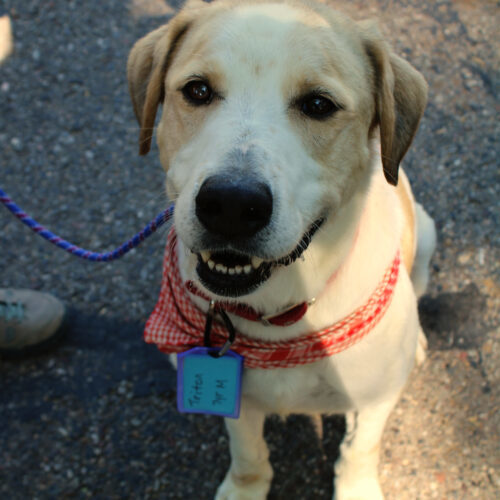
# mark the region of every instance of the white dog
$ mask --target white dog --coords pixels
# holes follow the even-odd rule
[[[264,346],[281,345],[286,351],[298,339],[307,339],[306,356],[264,365],[245,361],[240,419],[225,419],[230,438],[231,466],[216,495],[217,499],[265,499],[273,476],[262,431],[266,415],[300,413],[315,415],[341,413],[347,415],[347,431],[335,469],[335,499],[383,499],[377,476],[380,441],[386,419],[396,403],[415,361],[424,360],[425,338],[418,323],[417,298],[424,292],[428,277],[428,265],[436,241],[433,221],[414,200],[405,175],[397,169],[413,138],[426,103],[427,85],[417,70],[391,52],[372,23],[357,23],[317,2],[288,0],[222,0],[209,3],[193,0],[167,24],[137,42],[129,57],[128,75],[135,112],[141,126],[140,154],[149,152],[158,107],[163,106],[156,132],[161,161],[166,171],[168,197],[176,202],[177,265],[182,281],[190,283],[198,293],[188,294],[199,311],[207,311],[209,299],[225,306],[238,336]],[[258,321],[237,312],[245,310],[256,312]],[[311,337],[323,335],[324,349]],[[345,333],[352,321],[362,323]]]

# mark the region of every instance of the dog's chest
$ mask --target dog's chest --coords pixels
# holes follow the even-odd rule
[[[344,412],[349,410],[351,405],[350,400],[341,383],[335,375],[331,365],[332,360],[328,359],[317,363],[291,368],[267,370],[245,370],[243,380],[243,396],[249,397],[270,412],[282,414],[295,413],[317,413]]]

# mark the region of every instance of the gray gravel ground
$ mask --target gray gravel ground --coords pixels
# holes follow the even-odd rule
[[[500,497],[499,460],[499,247],[498,118],[500,5],[497,1],[445,0],[360,0],[329,2],[359,18],[377,17],[394,47],[424,73],[430,85],[430,102],[419,133],[404,163],[418,196],[435,219],[440,234],[429,293],[421,302],[421,319],[430,339],[430,355],[424,367],[416,371],[403,398],[388,423],[382,453],[381,474],[387,499],[492,499]],[[164,232],[118,263],[95,265],[68,256],[32,234],[3,209],[0,213],[0,286],[27,287],[52,292],[65,301],[70,311],[66,336],[52,350],[24,360],[0,360],[0,495],[7,499],[110,498],[210,499],[229,464],[227,440],[220,418],[179,415],[175,408],[175,375],[158,352],[141,341],[142,328],[159,292]],[[108,250],[124,241],[164,207],[163,176],[155,149],[146,159],[136,156],[137,128],[127,92],[125,67],[128,51],[136,39],[167,20],[179,3],[158,0],[98,1],[0,0],[0,12],[11,15],[16,51],[0,68],[0,184],[24,209],[68,239],[91,249]],[[325,419],[325,439],[319,444],[306,420],[297,416],[284,423],[272,418],[266,427],[276,473],[270,499],[331,499],[332,466],[343,430],[342,417]]]

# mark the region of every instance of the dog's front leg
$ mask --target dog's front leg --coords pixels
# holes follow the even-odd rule
[[[378,479],[378,466],[380,442],[386,421],[398,398],[394,398],[390,401],[373,406],[369,406],[358,412],[352,412],[346,415],[346,434],[340,449],[340,456],[335,465],[334,500],[383,500],[384,497]]]
[[[269,452],[263,436],[263,430],[265,418],[265,414],[251,405],[248,401],[243,400],[239,419],[226,419],[226,425],[230,440],[231,466],[217,492],[215,500],[264,500],[269,490],[273,473],[269,461]]]

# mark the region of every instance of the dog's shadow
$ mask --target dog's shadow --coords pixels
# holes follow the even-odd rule
[[[475,283],[471,283],[458,292],[448,292],[433,296],[426,295],[419,301],[419,316],[422,327],[427,337],[430,350],[440,350],[456,348],[463,349],[468,349],[480,346],[484,340],[487,333],[491,326],[486,313],[487,305],[486,296],[482,294]]]

